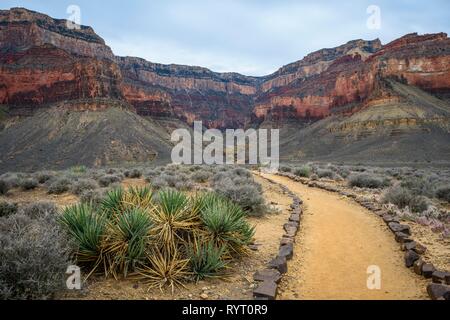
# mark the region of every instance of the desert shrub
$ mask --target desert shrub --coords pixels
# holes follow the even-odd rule
[[[421,213],[427,210],[429,206],[429,199],[423,196],[413,196],[409,203],[409,206],[412,212],[417,213]]]
[[[138,169],[131,169],[133,170],[128,170],[124,172],[125,177],[133,179],[137,179],[142,177],[142,172]]]
[[[50,216],[41,217],[37,219],[19,213],[0,220],[0,299],[48,299],[53,298],[54,294],[64,289],[65,285],[65,273],[70,261],[70,248],[65,235],[54,218]]]
[[[400,208],[404,208],[409,205],[413,197],[413,194],[408,189],[398,186],[396,186],[389,189],[388,189],[383,198],[384,202],[387,203],[391,203],[399,207]]]
[[[118,175],[108,174],[99,178],[99,184],[103,187],[107,187],[114,183],[117,183],[122,181],[123,179],[121,175]]]
[[[292,172],[292,168],[288,166],[281,166],[280,169],[281,172]]]
[[[8,194],[6,193],[8,192],[10,188],[8,184],[5,180],[1,179],[0,180],[0,195]]]
[[[305,166],[307,165],[300,167],[294,169],[293,173],[298,176],[301,177],[309,178],[310,177],[312,172],[312,168],[309,166]]]
[[[368,188],[374,189],[378,188],[382,188],[388,184],[388,181],[380,177],[365,173],[360,173],[362,174],[353,174],[349,176],[348,180],[349,186],[353,187]]]
[[[71,185],[71,181],[67,178],[65,177],[61,177],[51,182],[48,188],[48,193],[51,194],[55,194],[57,195],[65,193],[65,192],[69,191]]]
[[[37,180],[39,184],[43,184],[47,182],[48,181],[53,178],[54,174],[50,172],[46,171],[42,171],[34,174],[34,176]]]
[[[20,183],[24,176],[23,174],[11,173],[7,173],[0,176],[0,181],[3,181],[6,186],[10,189],[16,188],[20,186]]]
[[[20,181],[20,186],[22,190],[26,191],[35,189],[39,184],[38,180],[34,178],[25,178]]]
[[[333,171],[329,169],[318,169],[316,173],[317,174],[319,178],[326,178],[333,179],[334,175],[335,175]]]
[[[32,217],[30,218],[36,219],[48,216],[57,216],[58,210],[55,204],[50,202],[46,202],[42,201],[42,202],[31,203],[20,208],[20,212],[27,216]]]
[[[16,213],[17,213],[18,209],[18,205],[14,203],[12,203],[5,201],[0,201],[0,218],[3,217],[7,217]]]
[[[450,202],[450,186],[439,186],[436,191],[435,193],[437,198],[445,201]]]
[[[433,197],[434,193],[434,187],[433,183],[422,177],[408,177],[403,180],[402,179],[401,185],[403,188],[407,188],[409,190],[415,195],[420,195],[429,197]]]
[[[175,183],[175,189],[181,191],[188,191],[192,190],[194,186],[192,182],[188,181],[179,181]]]
[[[75,174],[83,174],[87,172],[87,170],[86,166],[82,165],[78,165],[76,166],[72,166],[74,167],[70,168],[70,172],[74,173]]]
[[[103,200],[105,195],[103,191],[101,190],[96,189],[92,189],[90,190],[85,190],[81,193],[80,197],[80,201],[83,203],[89,203],[96,207],[100,205],[101,204]]]
[[[91,179],[81,179],[75,182],[74,182],[72,186],[71,187],[71,191],[73,194],[80,195],[85,191],[92,190],[99,188],[99,185],[95,180]]]
[[[236,176],[234,171],[226,173],[220,172],[213,177],[212,189],[218,194],[228,199],[242,207],[247,212],[251,215],[262,215],[265,211],[265,201],[262,195],[262,190],[260,185],[255,182],[251,175],[244,175]]]
[[[162,177],[158,176],[149,181],[150,185],[155,189],[157,190],[162,189],[169,187],[169,186],[166,180]]]
[[[193,241],[188,248],[188,254],[190,258],[189,264],[191,273],[193,273],[195,281],[199,281],[208,277],[217,277],[224,268],[226,267],[227,263],[223,258],[225,251],[224,247],[216,247],[212,241],[207,242],[203,240],[197,241]]]
[[[191,177],[195,182],[200,183],[204,183],[208,181],[211,177],[211,173],[207,171],[195,171],[191,176]]]

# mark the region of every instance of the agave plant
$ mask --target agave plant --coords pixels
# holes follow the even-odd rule
[[[189,265],[192,272],[196,281],[202,280],[207,277],[216,277],[222,275],[221,272],[227,265],[227,262],[222,258],[225,252],[225,247],[216,247],[212,241],[205,241],[205,239],[195,239],[189,246],[187,250],[188,255],[190,259]]]
[[[139,207],[128,209],[108,222],[108,235],[104,242],[103,248],[108,268],[106,272],[111,274],[117,279],[119,271],[126,277],[129,271],[133,270],[137,264],[143,261],[150,237],[150,232],[152,225],[150,217],[147,211]]]
[[[104,216],[99,213],[89,204],[81,204],[66,208],[60,218],[60,221],[74,240],[77,247],[76,257],[79,262],[94,264],[92,271],[96,269],[102,260],[102,248],[101,244],[106,232],[106,223],[107,221]]]
[[[152,214],[152,217],[157,243],[163,246],[165,251],[169,252],[177,247],[177,241],[184,241],[183,233],[189,233],[199,227],[200,220],[197,212],[190,207],[189,202],[189,198],[184,194],[180,192],[172,190],[167,190],[159,192],[159,204]]]
[[[183,258],[179,251],[176,248],[171,254],[167,254],[167,252],[163,252],[157,247],[155,247],[147,253],[147,260],[143,267],[137,268],[137,278],[142,280],[149,285],[149,289],[153,287],[159,287],[161,291],[165,285],[171,287],[173,293],[176,286],[183,286],[183,281],[187,279],[190,275],[188,269],[189,259]]]
[[[202,221],[210,239],[214,242],[217,247],[226,247],[231,253],[242,254],[246,252],[246,246],[251,242],[254,235],[254,227],[251,227],[245,218],[247,214],[237,205],[228,200],[218,197],[207,195],[201,213]]]

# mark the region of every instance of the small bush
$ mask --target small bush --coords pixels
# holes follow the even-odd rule
[[[44,184],[45,183],[51,179],[52,179],[54,175],[50,172],[44,171],[40,172],[38,172],[34,175],[37,180],[40,184]]]
[[[199,241],[196,241],[189,246],[188,250],[188,254],[190,258],[190,262],[189,263],[191,272],[192,272],[196,281],[198,281],[208,277],[217,277],[227,264],[222,257],[224,255],[225,251],[224,247],[216,247],[213,242],[206,242],[203,240]]]
[[[436,197],[441,200],[443,200],[449,202],[450,202],[450,186],[441,186],[437,188],[436,193]]]
[[[178,181],[175,185],[175,189],[181,191],[189,191],[193,189],[194,185],[189,181]]]
[[[334,175],[334,172],[332,170],[328,169],[318,169],[316,173],[317,174],[319,178],[326,178],[333,179]]]
[[[81,202],[84,203],[89,203],[93,205],[91,206],[97,207],[101,204],[105,196],[104,192],[100,190],[96,189],[95,190],[91,189],[92,190],[85,190],[81,193],[80,198]]]
[[[421,177],[407,177],[401,182],[401,186],[409,190],[415,195],[420,195],[424,196],[431,197],[434,195],[434,184],[431,182]]]
[[[142,172],[140,170],[136,169],[131,169],[133,170],[128,170],[124,172],[125,177],[133,179],[137,179],[142,177]]]
[[[410,201],[409,206],[412,212],[417,213],[421,213],[427,210],[429,206],[429,199],[423,196],[414,196]]]
[[[191,176],[191,177],[195,182],[199,183],[203,183],[207,182],[210,178],[211,177],[211,173],[206,171],[195,171]]]
[[[281,166],[280,169],[281,172],[291,172],[292,170],[292,168],[288,166]]]
[[[115,175],[110,174],[100,177],[99,182],[99,184],[103,187],[107,187],[114,183],[117,183],[123,181],[122,176],[118,175]]]
[[[54,203],[48,202],[35,202],[37,203],[32,203],[25,206],[20,209],[20,212],[25,215],[31,217],[32,219],[36,219],[48,216],[57,216],[58,211],[56,206]]]
[[[158,176],[149,181],[150,185],[155,189],[158,190],[166,188],[169,186],[165,179],[159,176]]]
[[[387,190],[385,194],[383,199],[385,203],[391,203],[397,206],[402,209],[409,205],[412,199],[413,199],[413,195],[408,189],[401,187],[397,186]]]
[[[98,189],[99,187],[98,183],[95,180],[91,179],[80,179],[73,184],[71,188],[71,191],[73,194],[80,195],[85,191]]]
[[[4,201],[0,201],[0,218],[3,217],[7,217],[16,213],[17,213],[18,209],[18,205],[17,204]]]
[[[68,179],[64,177],[61,178],[58,178],[58,179],[50,183],[50,185],[48,188],[48,193],[51,194],[55,194],[57,195],[62,194],[70,190],[71,181]]]
[[[61,229],[55,219],[49,216],[34,219],[19,213],[0,220],[0,299],[28,300],[33,299],[51,299],[58,292],[65,288],[65,274],[67,267],[71,264],[69,259],[70,249],[65,234]]]
[[[27,179],[23,179],[20,183],[20,186],[22,190],[26,191],[35,189],[39,184],[38,180],[34,178],[25,178]]]
[[[372,189],[381,188],[387,185],[388,182],[383,179],[383,178],[364,173],[360,174],[353,174],[349,176],[348,181],[349,179],[349,184],[351,187],[370,188]]]
[[[0,180],[0,195],[6,195],[10,188],[7,182],[1,179]]]
[[[7,173],[0,176],[0,181],[3,181],[9,189],[11,189],[19,187],[20,185],[21,180],[25,177],[24,176],[23,174],[11,173]]]
[[[312,171],[311,167],[307,166],[301,166],[303,167],[295,168],[293,173],[298,176],[301,177],[309,178],[311,175]]]
[[[86,166],[82,165],[77,165],[79,166],[75,166],[70,169],[71,172],[75,174],[83,174],[87,172],[87,170]]]

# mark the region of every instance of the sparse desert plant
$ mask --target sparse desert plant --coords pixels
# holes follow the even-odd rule
[[[305,166],[295,168],[293,172],[295,175],[301,177],[308,178],[311,176],[312,172],[312,168],[309,166],[305,165]]]
[[[423,196],[413,196],[409,203],[409,206],[412,212],[417,213],[421,213],[427,210],[429,206],[429,199]]]
[[[8,190],[11,189],[19,187],[20,185],[21,180],[26,177],[22,174],[18,173],[7,173],[0,176],[0,181],[3,181],[6,185],[8,188]]]
[[[131,169],[133,170],[128,170],[124,172],[125,177],[133,179],[137,179],[142,177],[142,172],[138,169]]]
[[[38,187],[39,183],[37,179],[33,178],[24,178],[26,179],[22,179],[19,184],[20,184],[20,188],[25,191],[32,190]]]
[[[114,183],[120,182],[123,180],[122,176],[118,175],[108,174],[99,178],[99,184],[103,187],[107,187]]]
[[[281,172],[292,172],[292,168],[288,166],[281,166],[280,169]]]
[[[81,193],[80,197],[80,201],[83,203],[89,203],[95,207],[96,207],[100,206],[105,196],[105,195],[104,191],[97,189],[95,190],[86,190]]]
[[[99,185],[95,180],[91,179],[80,179],[72,184],[71,188],[71,192],[76,195],[80,195],[84,192],[90,190],[94,190],[100,187],[99,186]]]
[[[118,214],[124,209],[122,201],[124,192],[122,188],[114,188],[116,189],[109,190],[106,194],[101,204],[101,208],[102,212],[104,212],[108,218],[114,215]]]
[[[211,177],[211,173],[207,171],[195,171],[191,176],[191,177],[195,182],[200,183],[204,183],[208,181]]]
[[[0,299],[17,300],[42,299],[51,299],[57,293],[65,288],[65,273],[70,261],[70,248],[66,236],[59,226],[54,217],[47,216],[35,219],[20,213],[0,220]]]
[[[54,177],[54,175],[52,172],[46,171],[42,171],[34,174],[34,176],[40,184],[44,184],[45,183]]]
[[[326,178],[333,179],[334,175],[335,175],[334,171],[333,171],[329,169],[318,169],[316,173],[317,174],[319,178]]]
[[[0,218],[3,217],[7,217],[16,213],[17,213],[18,209],[18,205],[17,204],[5,201],[0,201]]]
[[[422,177],[408,177],[401,181],[401,186],[409,190],[415,195],[420,195],[429,197],[433,197],[433,196],[435,192],[434,188],[434,184],[428,180]]]
[[[74,167],[70,168],[70,171],[75,174],[83,174],[87,172],[87,170],[86,166],[82,165],[78,165],[76,166],[72,166]]]
[[[159,176],[156,177],[151,179],[149,182],[153,189],[157,190],[163,189],[169,187],[168,183],[166,181],[163,177]]]
[[[188,191],[192,190],[194,186],[192,182],[188,181],[178,181],[175,185],[175,189],[181,191]]]
[[[402,209],[409,205],[413,197],[413,194],[407,189],[400,186],[396,186],[387,190],[382,200],[386,203],[391,203]]]
[[[20,212],[27,216],[32,217],[30,218],[37,219],[42,217],[49,216],[56,217],[58,213],[58,210],[55,204],[50,202],[40,201],[42,202],[37,202],[26,205],[20,208]]]
[[[441,186],[437,188],[436,193],[436,197],[441,200],[443,200],[449,202],[450,202],[450,186]]]
[[[381,188],[386,186],[389,185],[389,182],[381,177],[372,175],[367,173],[363,173],[359,174],[351,174],[348,179],[349,186],[353,187],[368,188],[372,189]]]
[[[68,178],[64,177],[59,177],[61,178],[57,178],[55,181],[51,182],[48,188],[48,193],[51,194],[55,194],[57,195],[62,194],[70,190],[71,182]]]
[[[212,241],[206,241],[201,239],[199,240],[195,240],[189,244],[188,250],[188,255],[190,258],[189,264],[190,270],[193,274],[195,281],[198,281],[210,277],[216,277],[220,275],[222,270],[227,266],[227,262],[222,258],[225,253],[225,247],[216,247]]]

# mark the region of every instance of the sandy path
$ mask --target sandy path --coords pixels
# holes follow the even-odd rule
[[[391,233],[380,219],[357,204],[336,194],[308,187],[284,177],[264,174],[262,176],[285,185],[301,197],[304,202],[305,211],[296,243],[295,255],[289,266],[289,271],[282,285],[280,299],[427,299],[425,290],[426,284],[421,278],[405,268],[403,260],[403,254]],[[367,268],[373,265],[379,266],[381,271],[381,290],[368,290],[367,285]]]

